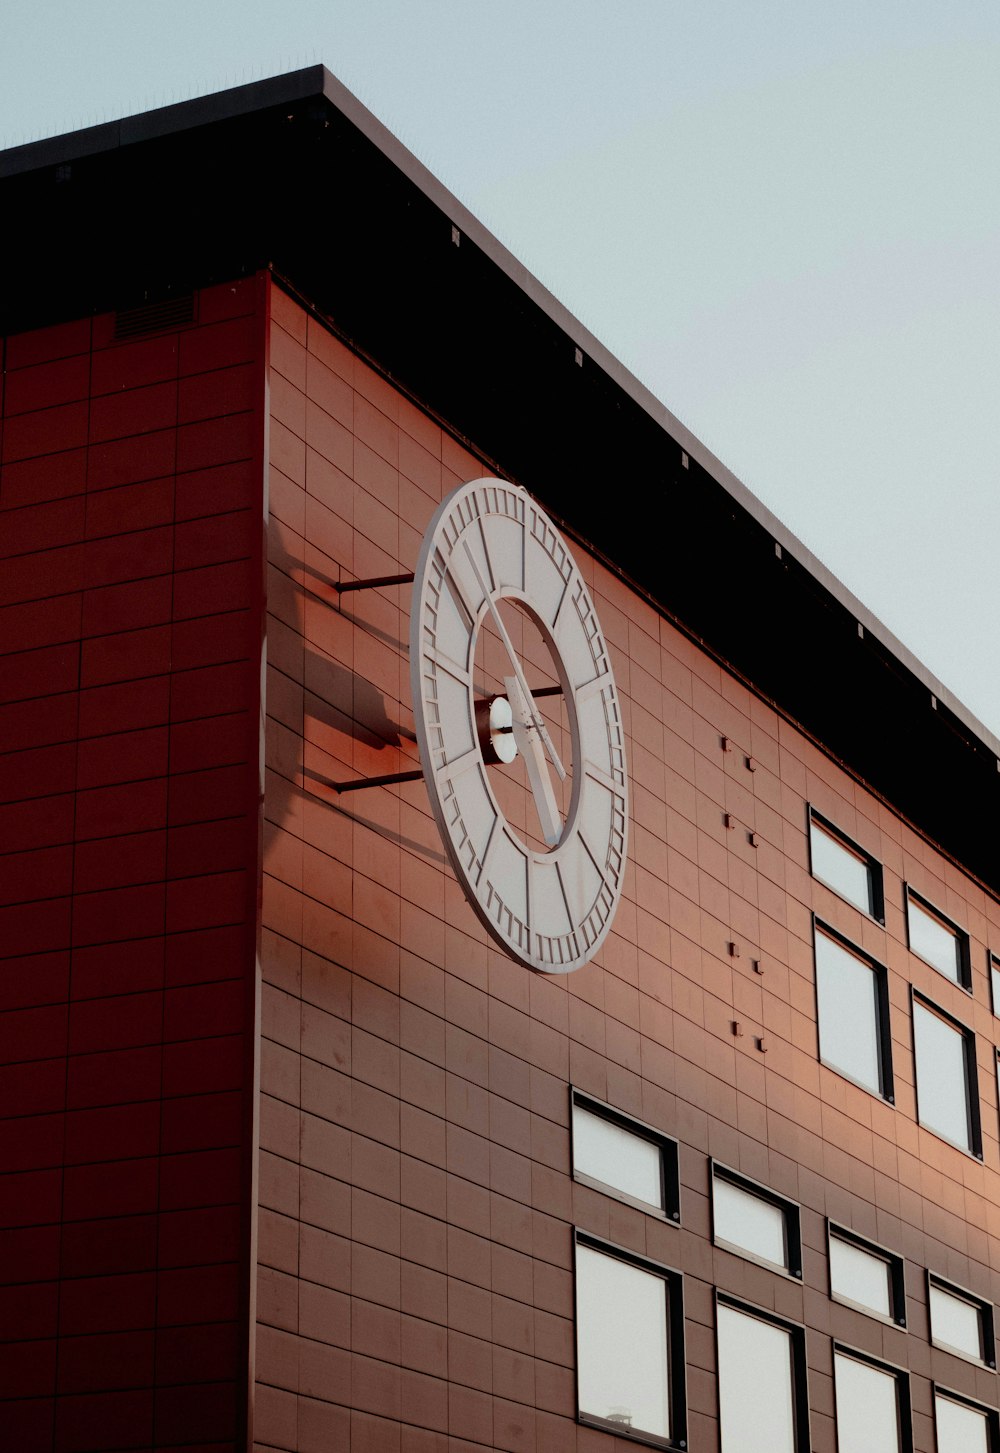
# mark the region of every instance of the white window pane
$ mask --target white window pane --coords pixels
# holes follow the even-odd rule
[[[985,1414],[938,1394],[935,1398],[935,1417],[937,1437],[937,1453],[989,1453],[987,1419]]]
[[[661,1152],[658,1145],[626,1130],[577,1104],[573,1106],[573,1152],[575,1169],[628,1195],[661,1208],[663,1204],[661,1162]]]
[[[716,1175],[713,1179],[714,1232],[716,1240],[725,1241],[765,1260],[787,1268],[786,1216],[780,1207]]]
[[[663,1437],[670,1437],[670,1421],[667,1348],[667,1288],[665,1279],[583,1245],[577,1245],[576,1270],[578,1383],[580,1411]]]
[[[886,1260],[831,1234],[829,1245],[831,1284],[834,1295],[848,1300],[886,1317],[891,1316],[890,1267]]]
[[[815,821],[810,822],[810,844],[813,875],[863,911],[870,914],[872,910],[869,863],[854,852]]]
[[[991,975],[992,1003],[994,1015],[1000,1015],[1000,967],[995,961],[991,959],[990,969]]]
[[[790,1332],[722,1304],[718,1306],[718,1368],[721,1445],[722,1453],[794,1453],[793,1352]]]
[[[899,1453],[898,1381],[892,1374],[837,1352],[835,1356],[835,1383],[838,1453]]]
[[[881,1093],[881,1065],[876,974],[873,969],[832,939],[817,931],[815,940],[820,1050],[822,1060],[877,1093]]]
[[[915,1001],[913,1007],[918,1105],[920,1122],[957,1144],[972,1149],[967,1084],[964,1035]]]
[[[978,1306],[931,1283],[930,1288],[930,1312],[932,1337],[935,1342],[945,1344],[977,1359],[983,1358],[981,1312]]]
[[[959,944],[956,935],[913,899],[908,897],[907,904],[909,939],[912,950],[955,982],[961,982]]]

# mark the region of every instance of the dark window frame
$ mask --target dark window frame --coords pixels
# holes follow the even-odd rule
[[[687,1450],[687,1404],[685,1327],[683,1275],[680,1271],[578,1228],[573,1228],[573,1276],[574,1390],[577,1424],[598,1429],[646,1446],[674,1450]],[[669,1394],[671,1437],[666,1439],[653,1433],[630,1429],[581,1409],[579,1379],[579,1329],[577,1295],[577,1248],[581,1245],[657,1277],[666,1283],[667,1323],[667,1378]]]
[[[811,1446],[805,1326],[714,1287],[713,1294],[715,1308],[714,1333],[716,1361],[716,1406],[721,1453],[726,1453],[722,1440],[721,1409],[721,1362],[718,1337],[718,1307],[724,1306],[787,1332],[790,1336],[792,1352],[792,1392],[795,1453],[810,1453]]]
[[[812,917],[814,973],[814,996],[816,1009],[817,1051],[819,1062],[848,1082],[891,1105],[895,1105],[888,968],[814,913]],[[838,943],[843,949],[867,965],[872,971],[876,986],[876,1026],[879,1049],[879,1067],[880,1089],[876,1091],[822,1056],[820,1035],[819,980],[816,941],[820,933]]]
[[[935,1448],[939,1447],[938,1437],[936,1404],[938,1396],[969,1408],[985,1416],[988,1431],[989,1453],[1000,1453],[1000,1413],[996,1407],[987,1405],[964,1395],[933,1380],[931,1384],[935,1439]]]
[[[832,1301],[856,1310],[885,1324],[905,1329],[907,1325],[905,1279],[905,1260],[901,1255],[833,1221],[828,1217],[826,1221],[829,1295]],[[833,1287],[832,1262],[829,1252],[830,1241],[838,1239],[884,1262],[888,1266],[890,1281],[890,1313],[888,1317],[835,1291]]]
[[[928,1315],[929,1338],[932,1346],[949,1353],[975,1365],[996,1370],[996,1350],[994,1304],[978,1294],[951,1281],[934,1272],[928,1267],[925,1272]],[[932,1286],[975,1308],[979,1313],[983,1357],[976,1357],[951,1344],[937,1340],[934,1335],[930,1296]]]
[[[903,885],[904,913],[908,950],[923,963],[933,968],[948,982],[955,984],[971,997],[973,992],[970,937],[968,932],[946,915],[929,899],[904,881]],[[943,927],[954,935],[958,951],[958,979],[954,978],[921,954],[912,944],[910,929],[909,903],[911,899],[931,917],[939,921]]]
[[[1000,1018],[1000,1003],[994,988],[994,968],[1000,976],[1000,954],[987,948],[987,972],[989,981],[991,1009],[994,1016]]]
[[[910,984],[911,1018],[911,1033],[914,1069],[914,1091],[917,1123],[944,1143],[979,1161],[983,1162],[983,1145],[976,1056],[975,1032]],[[964,1045],[965,1075],[971,1146],[963,1145],[951,1139],[921,1118],[920,1107],[919,1076],[914,1008],[916,1004],[941,1019],[961,1034]]]
[[[570,1084],[570,1154],[573,1180],[675,1226],[681,1224],[679,1160],[679,1145],[677,1140],[654,1127],[578,1089]],[[659,1208],[641,1198],[633,1196],[610,1183],[576,1169],[573,1110],[577,1106],[636,1137],[654,1145],[660,1151],[660,1164],[662,1204]]]
[[[835,1338],[833,1342],[833,1352],[834,1412],[836,1425],[836,1353],[894,1377],[897,1387],[899,1453],[913,1453],[913,1433],[910,1370],[904,1366],[886,1361],[867,1352],[849,1345]]]
[[[799,1205],[766,1186],[710,1157],[709,1160],[709,1193],[712,1245],[801,1284],[803,1277],[801,1214]],[[716,1224],[714,1185],[717,1177],[753,1197],[778,1209],[784,1217],[787,1265],[783,1266],[717,1235]]]
[[[807,834],[810,876],[844,901],[884,928],[885,922],[884,870],[882,863],[810,803],[807,803]],[[811,830],[814,821],[827,835],[837,841],[852,855],[862,860],[867,867],[870,905],[868,909],[864,909],[852,899],[847,897],[834,885],[824,878],[815,870]]]

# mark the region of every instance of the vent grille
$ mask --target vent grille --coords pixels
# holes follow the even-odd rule
[[[195,301],[193,293],[186,293],[158,301],[118,310],[115,317],[115,340],[131,338],[136,336],[175,328],[195,321]]]

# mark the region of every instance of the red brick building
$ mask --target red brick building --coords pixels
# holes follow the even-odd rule
[[[652,398],[324,70],[316,69],[4,154],[4,353],[0,491],[0,1271],[0,1442],[14,1450],[350,1450],[354,1453],[609,1453],[634,1441],[695,1451],[998,1453],[994,1304],[1000,1291],[1000,1130],[997,1083],[1000,880],[994,830],[1000,745]],[[628,850],[618,913],[591,962],[569,973],[530,973],[490,937],[452,866],[422,778],[345,793],[344,784],[418,769],[408,630],[414,587],[400,581],[344,594],[338,585],[413,573],[431,518],[451,489],[485,476],[519,484],[555,519],[590,595],[616,677],[630,781]],[[533,841],[531,789],[522,762],[487,769],[508,820]],[[522,621],[511,625],[535,690],[558,676]],[[493,639],[475,677],[502,694],[507,666]],[[545,715],[564,752],[573,735],[553,697]]]

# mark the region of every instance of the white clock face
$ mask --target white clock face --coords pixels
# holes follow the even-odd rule
[[[483,479],[461,486],[441,503],[426,533],[415,574],[410,637],[410,668],[415,725],[432,808],[456,873],[472,905],[491,934],[511,956],[530,968],[549,973],[566,973],[591,960],[610,928],[622,887],[626,856],[628,792],[622,719],[608,651],[589,593],[565,542],[547,515],[524,490],[497,479]],[[509,775],[517,771],[527,786],[527,821],[514,826],[500,804],[510,802]],[[499,681],[500,704],[486,701],[477,659],[488,637]],[[518,612],[544,647],[554,685],[546,686],[537,651],[525,651],[516,621]]]

